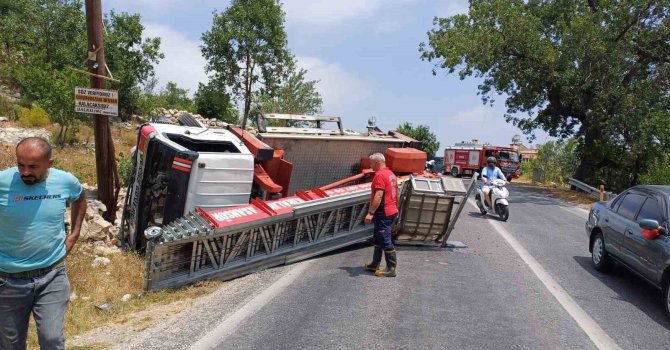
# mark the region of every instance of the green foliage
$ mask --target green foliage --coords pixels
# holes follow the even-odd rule
[[[21,104],[28,105],[35,101],[49,112],[60,125],[65,126],[81,117],[74,114],[73,94],[75,86],[89,86],[88,76],[72,72],[68,67],[85,68],[81,65],[86,53],[87,42],[85,17],[82,0],[25,0],[10,2],[11,6],[0,5],[0,72],[0,80],[7,80],[16,88],[20,89],[28,100]],[[141,89],[138,87],[154,75],[153,65],[164,56],[159,52],[160,38],[143,38],[143,28],[138,14],[116,13],[112,11],[105,16],[106,31],[105,40],[105,54],[107,63],[114,76],[122,80],[120,84],[108,83],[108,88],[119,90],[119,113],[124,119],[137,112]]]
[[[76,123],[87,116],[74,112],[74,88],[85,84],[86,78],[76,73],[69,70],[58,71],[54,70],[49,70],[49,66],[45,66],[33,65],[35,66],[17,68],[17,73],[16,78],[24,88],[24,94],[33,100],[50,113],[52,121],[60,124],[60,130],[57,137],[53,139],[56,145],[62,145],[66,144],[68,134],[69,126]]]
[[[546,183],[566,184],[568,178],[572,177],[579,164],[579,160],[577,152],[578,141],[574,138],[567,139],[569,140],[550,141],[542,145],[539,150],[538,155],[535,159],[522,163],[521,168],[522,173],[533,178],[536,171],[540,176],[539,181]]]
[[[154,76],[154,67],[164,56],[160,51],[160,38],[143,38],[144,27],[141,23],[141,18],[139,14],[117,13],[112,11],[104,17],[107,30],[105,52],[106,61],[115,77],[122,81],[118,85],[119,97],[119,114],[125,121],[133,114],[139,113],[141,109],[140,102],[142,91],[139,87]]]
[[[428,34],[428,43],[420,46],[422,58],[435,63],[435,72],[443,69],[458,74],[461,79],[472,76],[484,79],[479,87],[484,103],[492,103],[498,94],[506,96],[506,119],[530,134],[539,127],[553,136],[561,138],[577,137],[580,163],[573,176],[592,184],[606,182],[610,188],[620,189],[639,182],[639,175],[646,172],[647,167],[670,147],[670,64],[670,31],[667,21],[670,3],[633,0],[624,2],[602,1],[565,1],[471,0],[468,14],[433,20],[435,27]]]
[[[284,26],[284,13],[278,0],[232,0],[230,6],[223,12],[214,14],[212,29],[203,34],[202,54],[207,61],[206,71],[212,74],[212,80],[219,86],[229,87],[235,99],[244,101],[242,124],[245,127],[252,105],[252,100],[256,93],[274,95],[282,79],[286,76],[288,67],[292,61],[292,57],[287,48],[287,38]]]
[[[224,88],[220,88],[211,83],[207,85],[200,83],[194,98],[194,102],[197,113],[207,118],[215,118],[230,123],[237,123],[239,118],[238,111],[232,103],[229,95]]]
[[[139,97],[138,104],[138,111],[143,115],[150,115],[155,112],[157,108],[163,108],[183,110],[193,112],[195,109],[194,101],[189,98],[187,89],[179,88],[175,82],[168,82],[160,91],[157,95],[152,90],[154,89],[145,89],[145,92]]]
[[[49,125],[51,122],[49,114],[43,109],[39,107],[34,107],[30,110],[24,109],[18,119],[19,124],[25,127],[43,127]]]
[[[188,97],[188,90],[186,89],[179,88],[176,83],[172,82],[168,82],[164,88],[161,91],[159,95],[163,107],[172,109],[176,109],[189,111],[193,111],[194,109],[193,101]]]
[[[267,93],[261,94],[254,109],[254,113],[273,113],[302,114],[311,115],[321,113],[323,101],[320,94],[316,89],[316,85],[319,81],[305,81],[306,70],[302,69],[298,71],[292,71],[286,80],[279,86],[274,95]]]
[[[656,159],[650,163],[648,167],[646,172],[641,176],[640,181],[641,184],[659,185],[670,185],[670,154],[665,154],[660,158]]]
[[[421,148],[423,151],[427,153],[429,158],[434,156],[439,148],[440,143],[437,139],[436,135],[432,132],[430,130],[429,126],[421,125],[413,127],[412,123],[406,122],[397,128],[396,132],[397,131],[407,136],[414,138],[422,143]]]
[[[123,186],[127,186],[130,184],[132,171],[132,160],[130,157],[126,157],[123,153],[120,153],[118,158],[116,160],[119,177]]]

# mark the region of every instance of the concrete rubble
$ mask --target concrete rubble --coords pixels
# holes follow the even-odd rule
[[[201,124],[206,127],[213,128],[226,128],[231,125],[234,125],[223,121],[211,118],[206,118],[198,114],[194,114],[187,111],[172,109],[160,108],[156,110],[152,115],[165,117],[172,124],[179,125],[179,117],[186,115],[190,115]],[[246,130],[254,135],[258,135],[258,130],[251,126],[247,126]]]
[[[44,138],[48,140],[50,136],[49,132],[45,129],[34,129],[11,127],[5,127],[3,126],[0,130],[0,144],[5,144],[14,145],[24,138],[29,137],[40,137]]]
[[[103,203],[96,199],[94,194],[98,192],[96,187],[84,184],[82,185],[87,192],[87,209],[80,233],[78,244],[87,244],[91,245],[95,256],[106,258],[121,252],[117,245],[118,241],[117,234],[118,234],[126,193],[126,189],[121,189],[119,196],[115,213],[116,217],[114,225],[105,220],[102,216],[107,209]],[[67,207],[65,215],[65,222],[68,232],[71,226],[71,210]],[[103,264],[104,260],[98,260],[98,264],[94,262],[95,267]]]

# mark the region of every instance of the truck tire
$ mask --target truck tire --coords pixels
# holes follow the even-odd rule
[[[451,175],[454,177],[458,177],[459,175],[458,168],[456,167],[452,167],[451,171]]]
[[[592,262],[596,270],[600,272],[606,273],[611,271],[614,265],[614,261],[609,255],[605,248],[603,236],[601,232],[597,232],[594,237],[591,249],[592,253]]]
[[[180,116],[179,115],[178,120],[179,124],[183,126],[202,127],[202,126],[192,115],[188,114],[184,114]]]

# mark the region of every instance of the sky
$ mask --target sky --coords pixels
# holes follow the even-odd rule
[[[446,71],[439,71],[435,77],[432,73],[433,63],[420,60],[419,44],[426,41],[434,17],[446,17],[468,11],[468,0],[283,0],[289,48],[296,57],[298,66],[308,70],[307,79],[319,81],[317,88],[323,99],[323,115],[341,116],[345,128],[364,131],[369,117],[374,116],[381,130],[393,130],[406,121],[416,125],[427,125],[436,135],[441,145],[440,152],[448,145],[473,139],[498,145],[508,145],[515,134],[524,135],[518,128],[504,121],[504,96],[499,97],[493,107],[482,104],[477,87],[481,81],[473,77],[461,81],[456,75],[448,75]],[[205,61],[200,52],[201,35],[212,27],[213,11],[223,12],[230,1],[198,0],[105,0],[102,7],[105,12],[112,10],[141,14],[146,36],[162,38],[161,48],[166,57],[155,67],[160,86],[172,81],[194,93],[199,82],[206,82]],[[547,141],[547,134],[538,130],[535,143]]]

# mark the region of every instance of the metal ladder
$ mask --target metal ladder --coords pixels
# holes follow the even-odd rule
[[[151,227],[144,232],[149,239],[146,255],[145,290],[154,290],[179,286],[210,278],[230,279],[271,267],[295,262],[366,240],[372,236],[373,225],[363,225],[363,219],[368,210],[370,195],[370,183],[325,190],[316,189],[298,193],[294,196],[278,200],[265,201],[253,200],[249,205],[208,211],[199,209],[161,228]],[[408,225],[429,226],[426,236],[437,229],[439,238],[446,240],[453,227],[468,193],[460,182],[449,183],[443,178],[413,178],[403,180],[401,187],[401,229]],[[420,196],[431,196],[439,199],[434,209],[425,205],[415,210],[409,203],[415,203]],[[401,235],[395,237],[397,241],[415,243],[421,230],[415,231],[411,239],[404,238],[401,230]],[[440,214],[426,215],[427,210],[438,210]],[[455,203],[459,204],[456,215],[451,214]],[[420,203],[428,203],[424,197]],[[449,187],[458,189],[450,192]],[[431,239],[421,239],[426,243]],[[418,215],[411,214],[418,210]]]

